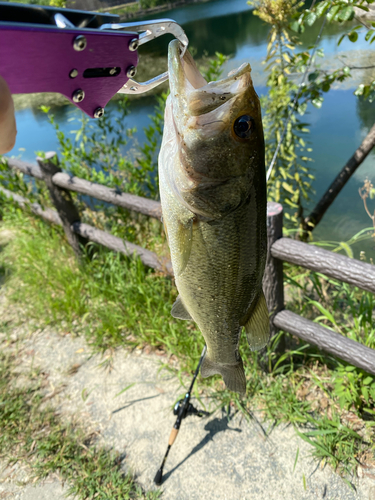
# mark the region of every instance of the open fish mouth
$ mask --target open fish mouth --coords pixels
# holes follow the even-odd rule
[[[208,83],[201,74],[192,57],[187,50],[182,58],[178,40],[173,40],[169,46],[169,75],[171,95],[174,109],[177,113],[181,113],[185,119],[192,117],[198,117],[211,113],[224,105],[226,113],[231,106],[226,104],[244,93],[252,85],[251,72],[251,67],[249,63],[245,63],[236,70],[230,72],[227,77],[219,81]],[[207,123],[212,123],[215,119],[215,114],[212,114],[212,121]]]

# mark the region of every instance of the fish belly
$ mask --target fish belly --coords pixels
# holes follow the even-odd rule
[[[227,215],[222,221],[206,222],[199,221],[193,224],[191,253],[188,263],[183,273],[176,277],[176,285],[183,303],[201,331],[206,341],[208,358],[215,363],[232,365],[239,362],[238,346],[242,326],[241,322],[254,301],[258,298],[261,288],[264,263],[260,234],[261,230],[256,211],[251,202]]]

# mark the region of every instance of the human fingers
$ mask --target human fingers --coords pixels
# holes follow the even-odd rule
[[[0,75],[0,155],[8,152],[14,147],[17,131],[14,110],[14,103],[7,84],[4,79]]]

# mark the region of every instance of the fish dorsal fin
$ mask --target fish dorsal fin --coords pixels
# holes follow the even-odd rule
[[[254,307],[252,304],[250,314],[244,325],[245,330],[249,346],[253,351],[262,349],[267,343],[269,339],[269,315],[267,306],[263,291],[262,290],[259,298]]]
[[[190,257],[192,245],[193,231],[193,218],[190,218],[189,220],[183,223],[180,221],[178,221],[178,225],[176,233],[176,240],[177,248],[179,253],[178,264],[178,269],[173,270],[177,276],[181,275],[185,269],[188,263]]]
[[[185,320],[191,320],[193,319],[188,312],[185,307],[182,301],[180,296],[178,296],[172,307],[171,311],[171,315],[175,318]]]

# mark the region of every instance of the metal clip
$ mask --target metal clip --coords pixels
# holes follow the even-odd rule
[[[141,36],[134,42],[138,42],[134,48],[135,51],[139,46],[167,33],[173,34],[181,43],[181,58],[185,54],[189,41],[184,31],[181,26],[171,19],[160,19],[162,20],[149,21],[140,24],[136,22],[130,23],[124,23],[104,24],[100,26],[99,30],[123,30],[137,32],[141,32]],[[117,93],[130,94],[140,94],[146,92],[159,85],[168,79],[168,71],[145,82],[140,83],[130,78],[127,82]]]
[[[54,16],[54,19],[57,27],[62,28],[75,28],[75,25],[64,16],[60,13],[56,13]]]

